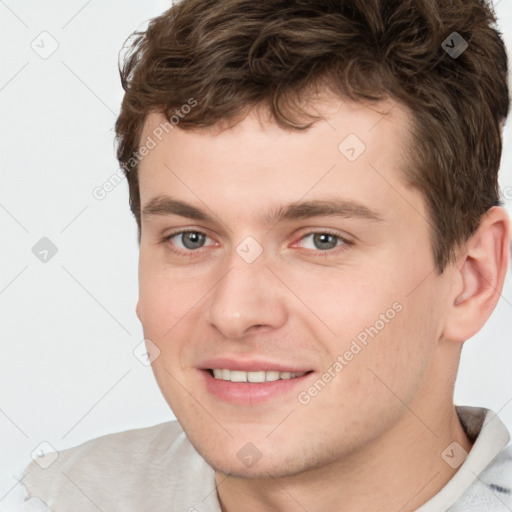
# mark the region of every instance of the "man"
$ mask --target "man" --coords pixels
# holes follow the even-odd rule
[[[493,411],[453,405],[453,390],[463,343],[481,329],[498,302],[509,263],[511,224],[499,200],[497,176],[502,148],[501,131],[509,109],[506,54],[490,8],[480,0],[316,0],[184,0],[151,22],[147,31],[136,35],[121,72],[125,96],[116,126],[119,160],[129,180],[131,207],[139,226],[140,250],[138,316],[143,326],[148,352],[158,384],[178,421],[106,436],[61,453],[57,462],[45,471],[32,463],[24,480],[30,502],[52,510],[248,512],[273,511],[422,511],[511,510],[512,453],[506,428]]]

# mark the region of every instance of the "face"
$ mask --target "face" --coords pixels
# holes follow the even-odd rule
[[[447,282],[434,268],[425,201],[419,191],[407,185],[403,176],[409,126],[408,113],[398,105],[386,116],[365,106],[333,99],[315,107],[326,118],[306,131],[285,131],[253,110],[241,123],[224,130],[184,131],[175,126],[140,163],[140,188],[142,211],[139,276],[140,294],[137,308],[150,354],[154,354],[153,370],[162,393],[197,451],[219,472],[248,477],[291,475],[343,459],[393,431],[408,412],[405,403],[419,414],[428,411],[445,384],[435,377],[436,346],[441,334]],[[164,119],[155,113],[148,117],[141,140],[146,140]],[[378,110],[390,109],[383,102]]]

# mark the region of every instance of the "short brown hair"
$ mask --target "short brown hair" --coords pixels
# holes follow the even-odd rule
[[[120,72],[125,95],[116,125],[117,157],[127,176],[130,192],[130,205],[140,229],[140,206],[137,153],[145,119],[150,112],[161,112],[169,119],[193,99],[196,106],[178,119],[181,129],[199,129],[239,118],[253,106],[265,105],[279,125],[288,129],[306,129],[320,117],[306,114],[297,101],[320,87],[353,101],[370,102],[391,99],[409,108],[413,124],[408,148],[409,168],[405,177],[424,194],[429,212],[434,260],[440,273],[453,258],[456,248],[475,232],[482,216],[491,207],[500,204],[498,177],[502,148],[502,128],[509,111],[508,60],[501,34],[495,29],[496,17],[490,6],[482,0],[183,0],[151,21],[146,31],[133,33]],[[309,123],[297,122],[305,116]]]

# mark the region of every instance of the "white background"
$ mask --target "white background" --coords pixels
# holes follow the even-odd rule
[[[137,299],[137,253],[136,226],[128,207],[127,184],[123,181],[101,201],[93,197],[92,190],[107,181],[118,169],[114,148],[114,125],[122,97],[117,65],[118,52],[131,32],[145,27],[148,20],[170,7],[170,1],[44,1],[0,0],[1,65],[0,70],[0,247],[0,507],[8,502],[18,474],[31,460],[31,453],[44,441],[59,450],[107,433],[156,424],[174,418],[154,381],[151,371],[137,360],[132,352],[144,337],[134,311]],[[465,345],[455,396],[455,403],[493,408],[512,431],[512,373],[511,369],[512,283],[509,275],[501,301],[487,326]],[[509,122],[505,134],[501,181],[502,190],[509,187],[506,208],[512,210],[512,130]],[[501,0],[495,7],[508,48],[512,50],[512,2]],[[35,257],[31,248],[43,237],[48,237],[57,247],[58,253],[45,264]],[[44,60],[31,47],[33,40],[48,51],[53,43],[60,45],[52,55]]]

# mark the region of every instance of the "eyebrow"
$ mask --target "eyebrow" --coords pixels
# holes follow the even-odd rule
[[[378,213],[359,203],[338,198],[328,198],[308,201],[302,201],[294,202],[272,209],[261,218],[267,224],[276,224],[283,221],[299,220],[319,216],[334,216],[348,218],[357,218],[380,222],[384,220]],[[157,215],[176,215],[190,219],[215,223],[214,217],[202,210],[186,202],[167,196],[159,196],[151,199],[142,209],[142,217]]]

